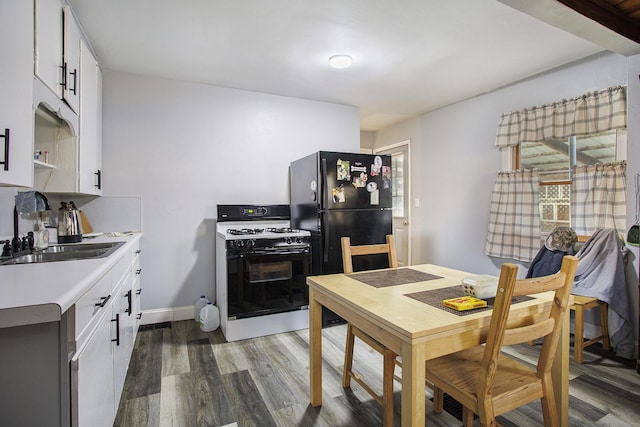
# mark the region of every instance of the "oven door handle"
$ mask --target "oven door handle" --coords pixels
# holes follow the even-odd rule
[[[308,249],[301,249],[297,250],[293,249],[287,249],[283,250],[275,249],[267,249],[263,250],[257,249],[259,250],[254,250],[241,254],[240,253],[240,257],[245,257],[253,255],[267,255],[271,256],[288,255],[295,255],[309,253]]]

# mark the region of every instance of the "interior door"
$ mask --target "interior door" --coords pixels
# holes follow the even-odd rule
[[[399,266],[410,265],[411,261],[410,212],[409,208],[410,194],[410,173],[409,140],[386,147],[382,147],[378,150],[374,150],[374,153],[391,155],[392,163],[392,182],[391,186],[392,192],[392,207],[393,217],[392,221],[393,233],[396,244],[397,257]]]

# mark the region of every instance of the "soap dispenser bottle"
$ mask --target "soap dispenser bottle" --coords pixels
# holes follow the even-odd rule
[[[49,232],[44,225],[43,225],[39,214],[37,214],[37,218],[35,227],[34,232],[35,230],[35,249],[44,249],[48,247],[49,243]]]

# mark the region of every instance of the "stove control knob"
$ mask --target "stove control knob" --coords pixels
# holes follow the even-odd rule
[[[251,248],[255,246],[255,239],[251,239],[247,241],[247,245],[250,249]]]
[[[291,244],[292,242],[291,238],[287,238],[289,237],[285,238],[285,243],[287,244]]]
[[[236,242],[236,246],[237,248],[241,248],[244,247],[244,243],[246,243],[242,240],[237,240]]]
[[[297,238],[296,239],[296,243],[298,244],[302,243],[302,239],[299,237]]]

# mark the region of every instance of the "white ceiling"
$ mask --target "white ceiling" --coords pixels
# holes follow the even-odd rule
[[[495,89],[505,85],[602,51],[606,44],[585,40],[585,25],[578,25],[580,37],[562,30],[495,0],[208,0],[67,0],[72,6],[103,68],[118,71],[351,105],[360,107],[361,130],[377,130],[415,116]],[[348,70],[333,70],[328,65],[328,58],[335,53],[347,53],[354,58],[354,65]],[[530,1],[502,0],[522,9]],[[564,21],[558,24],[574,31]],[[557,19],[559,13],[550,9]]]

